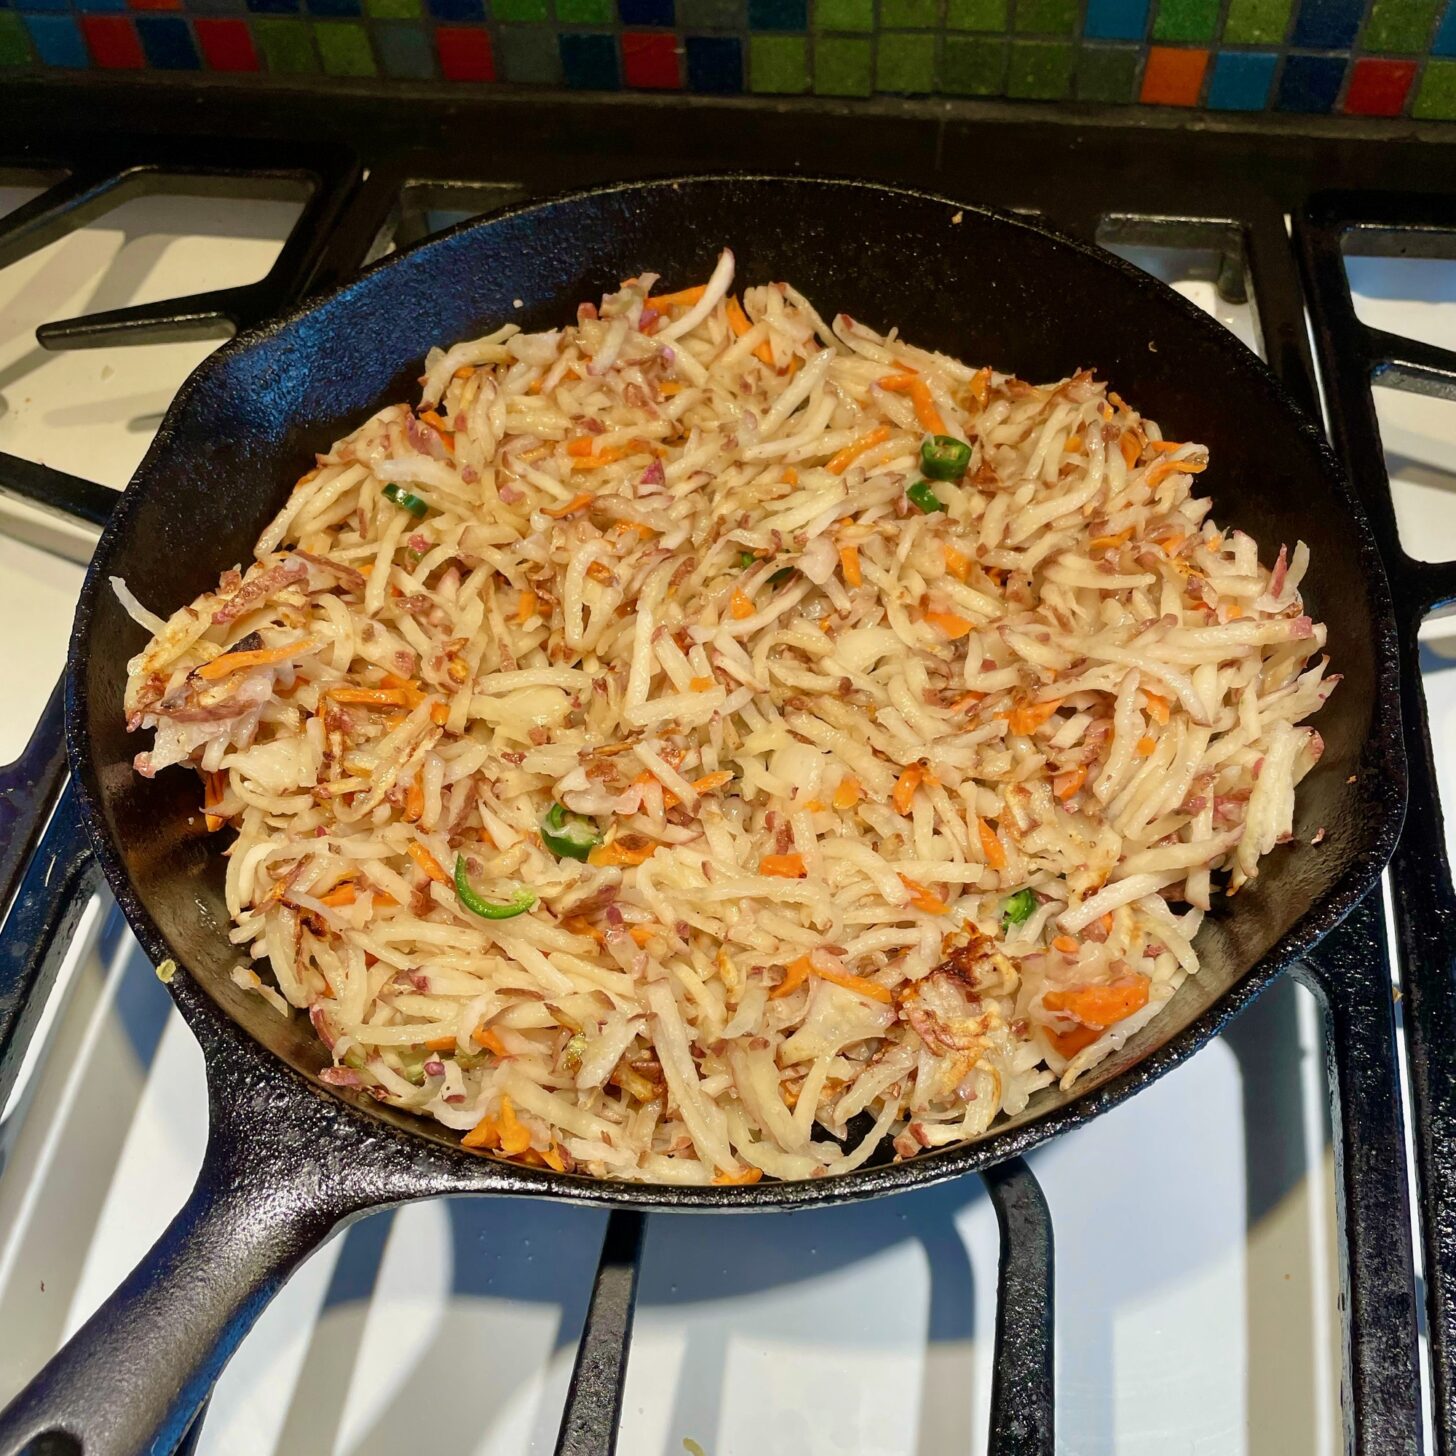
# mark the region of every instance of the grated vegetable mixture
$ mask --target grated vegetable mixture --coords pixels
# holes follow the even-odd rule
[[[733,257],[726,250],[707,285],[656,295],[650,274],[579,310],[574,327],[528,335],[511,326],[428,356],[420,406],[390,405],[318,458],[257,544],[256,560],[163,622],[114,585],[152,641],[129,665],[128,727],[156,731],[138,773],[184,763],[202,774],[206,829],[231,831],[225,892],[242,960],[233,975],[285,1015],[304,1010],[333,1056],[323,1078],[441,1121],[473,1149],[589,1175],[670,1183],[735,1183],[840,1173],[864,1163],[888,1135],[899,1157],[974,1137],[1054,1080],[1066,1086],[1154,1016],[1199,963],[1191,941],[1217,890],[1233,894],[1291,832],[1295,786],[1321,754],[1319,733],[1299,725],[1331,692],[1322,628],[1302,612],[1303,544],[1262,567],[1252,538],[1216,527],[1193,482],[1210,464],[1084,372],[1045,387],[921,350],[841,314],[828,323],[787,283],[733,291]]]

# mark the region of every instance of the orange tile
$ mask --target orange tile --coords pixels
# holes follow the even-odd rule
[[[1151,46],[1148,51],[1140,99],[1143,103],[1190,107],[1198,104],[1209,55],[1208,50]]]

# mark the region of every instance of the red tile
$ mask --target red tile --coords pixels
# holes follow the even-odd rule
[[[1344,108],[1348,113],[1371,116],[1401,116],[1416,70],[1416,62],[1409,61],[1363,58],[1356,62],[1348,87]]]
[[[144,55],[133,22],[126,16],[87,15],[81,17],[81,25],[94,62],[99,67],[109,69],[140,69],[145,67]]]
[[[627,87],[653,89],[681,89],[683,84],[677,38],[670,34],[625,32],[621,39],[624,80]]]
[[[1197,106],[1208,59],[1208,51],[1201,49],[1188,49],[1154,46],[1148,50],[1140,99],[1145,104],[1181,106]]]
[[[197,18],[193,23],[197,38],[208,66],[217,72],[252,72],[260,69],[259,62],[247,22],[239,19],[213,19]]]
[[[180,11],[182,7],[182,0],[128,0],[129,7],[133,10],[142,11]]]
[[[446,79],[464,81],[492,81],[496,79],[490,36],[482,27],[441,27],[436,28],[436,39],[442,73]]]

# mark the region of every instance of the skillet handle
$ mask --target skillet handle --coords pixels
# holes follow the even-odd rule
[[[370,1206],[396,1200],[368,1178],[352,1179],[330,1142],[336,1110],[282,1069],[260,1072],[246,1052],[239,1052],[240,1068],[209,1058],[211,1132],[202,1170],[188,1201],[151,1250],[108,1300],[0,1415],[0,1456],[171,1456],[234,1351],[287,1277],[337,1229]]]

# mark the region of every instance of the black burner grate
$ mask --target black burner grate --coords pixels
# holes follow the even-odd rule
[[[1439,1453],[1456,1453],[1456,1075],[1456,913],[1422,701],[1415,632],[1424,614],[1456,601],[1456,565],[1415,562],[1400,548],[1370,389],[1372,378],[1456,399],[1456,356],[1367,329],[1355,318],[1341,250],[1456,256],[1456,204],[1435,195],[1452,145],[1375,127],[1304,129],[1298,120],[1265,117],[1186,130],[1157,113],[1055,112],[999,106],[776,104],[674,98],[670,118],[655,98],[522,98],[496,92],[466,102],[423,93],[407,106],[360,93],[329,98],[124,85],[81,89],[13,83],[7,162],[30,171],[69,169],[63,181],[0,223],[0,266],[96,216],[128,188],[308,194],[304,211],[271,272],[257,284],[48,325],[39,334],[47,348],[213,336],[266,319],[294,299],[450,222],[538,194],[618,176],[773,165],[915,183],[1042,216],[1083,239],[1204,251],[1225,299],[1253,298],[1260,348],[1289,391],[1313,414],[1320,404],[1304,311],[1307,300],[1316,328],[1333,440],[1355,479],[1394,583],[1404,650],[1403,693],[1413,801],[1392,874],[1412,1092]],[[1385,914],[1375,891],[1299,974],[1324,1006],[1334,1124],[1343,1299],[1346,1449],[1383,1456],[1424,1451],[1410,1196]],[[58,693],[21,759],[0,773],[0,906],[12,903],[0,942],[0,1100],[13,1078],[49,984],[47,950],[96,882],[63,777]],[[990,1445],[999,1456],[1049,1456],[1053,1449],[1052,1230],[1045,1200],[1019,1159],[986,1174],[1002,1237]],[[558,1456],[604,1456],[615,1449],[643,1230],[642,1216],[618,1211],[610,1220],[558,1440]],[[115,497],[91,484],[0,455],[0,490],[99,527]],[[125,114],[129,131],[97,148],[91,117]],[[1320,196],[1328,183],[1368,190],[1362,195]],[[201,1414],[181,1448],[194,1448]]]

